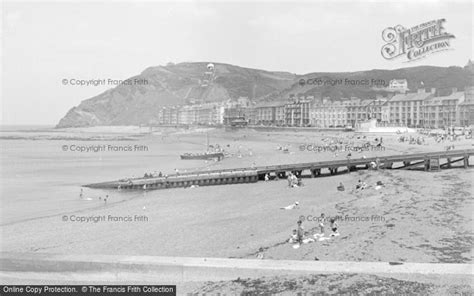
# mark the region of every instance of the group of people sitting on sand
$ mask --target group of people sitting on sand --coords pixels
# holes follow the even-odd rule
[[[355,187],[356,191],[360,191],[368,188],[369,186],[367,183],[360,180],[358,180],[358,182]],[[384,185],[382,181],[377,181],[374,187],[375,189],[376,190],[377,190],[381,189]],[[338,192],[339,191],[345,191],[345,187],[341,181],[337,187]]]
[[[292,243],[299,247],[299,245],[304,244],[311,243],[317,241],[322,241],[330,239],[331,237],[335,237],[341,235],[338,231],[338,225],[335,218],[329,218],[331,233],[326,238],[325,227],[324,223],[328,220],[323,212],[318,220],[319,220],[319,232],[312,235],[307,231],[305,231],[302,225],[303,221],[298,219],[297,224],[297,229],[294,229],[289,239],[288,238],[288,243]]]
[[[425,143],[425,138],[423,137],[404,136],[400,136],[398,139],[399,142],[409,142],[407,143],[414,145],[412,144],[424,145]]]
[[[362,180],[358,180],[358,184],[357,182],[355,189],[358,190],[363,190],[367,188],[367,183],[365,182],[360,181]]]
[[[294,173],[290,172],[289,173],[287,178],[288,182],[288,187],[292,188],[297,187],[302,187],[303,185],[303,183],[300,177],[299,179]]]
[[[277,150],[282,151],[285,153],[289,153],[289,148],[286,146],[277,146]]]
[[[361,191],[370,187],[367,183],[360,180],[359,180],[355,187],[356,191]],[[374,186],[373,188],[376,190],[377,190],[381,189],[384,185],[382,181],[377,181]]]

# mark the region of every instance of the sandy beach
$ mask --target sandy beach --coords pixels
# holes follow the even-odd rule
[[[124,192],[107,191],[111,201],[106,205],[101,201],[93,199],[94,207],[78,210],[62,210],[43,218],[9,223],[2,226],[2,251],[63,253],[72,254],[111,254],[253,258],[262,247],[265,258],[280,259],[321,260],[434,262],[471,263],[473,238],[472,223],[473,194],[472,185],[473,169],[458,168],[433,172],[398,170],[358,171],[335,176],[303,179],[304,187],[288,188],[286,180],[220,186],[136,192],[131,197],[114,200]],[[299,144],[320,144],[329,137],[350,137],[352,142],[372,140],[380,135],[313,133],[258,132],[250,130],[227,133],[222,130],[215,130],[209,133],[211,141],[225,147],[230,156],[220,162],[192,162],[193,168],[185,160],[161,166],[169,169],[174,165],[181,170],[209,169],[298,162],[345,158],[347,153],[318,152],[300,151]],[[319,217],[322,212],[328,217],[340,216],[339,226],[340,236],[320,242],[305,244],[295,251],[287,242],[298,219],[304,219],[303,226],[310,234],[319,232],[318,221],[311,221],[312,217]],[[437,143],[428,137],[426,145],[413,145],[398,142],[398,136],[383,136],[385,151],[353,153],[353,158],[414,152],[443,150],[448,143]],[[179,145],[183,151],[187,146],[197,152],[206,138],[204,131],[171,133],[166,136],[152,136],[146,140],[172,146]],[[454,143],[457,149],[472,148],[472,140],[464,140]],[[362,191],[354,190],[358,180],[368,183],[368,188]],[[300,208],[288,211],[279,208],[299,201]],[[276,146],[288,146],[289,154],[278,150]],[[347,189],[342,192],[335,189],[341,181]],[[377,191],[374,184],[380,180],[385,185]],[[331,232],[326,222],[326,236]],[[86,192],[92,196],[98,196],[92,191]]]

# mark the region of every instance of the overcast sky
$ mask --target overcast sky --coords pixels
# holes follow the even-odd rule
[[[219,62],[260,69],[284,71],[300,74],[323,71],[352,71],[375,69],[391,69],[424,65],[451,66],[464,66],[473,54],[473,5],[471,1],[442,3],[433,1],[425,2],[339,2],[335,1],[317,2],[244,3],[228,2],[219,4],[207,2],[140,2],[41,2],[19,3],[7,1],[2,6],[2,124],[56,124],[69,109],[84,100],[105,91],[109,86],[64,86],[61,79],[124,79],[137,74],[149,66],[164,65],[169,62],[200,61]],[[453,50],[437,53],[415,63],[405,63],[401,60],[389,61],[381,57],[380,50],[384,43],[380,34],[386,27],[398,25],[408,27],[439,18],[446,18],[445,29],[457,37],[451,40]]]

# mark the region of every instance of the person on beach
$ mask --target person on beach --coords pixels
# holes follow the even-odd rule
[[[302,243],[304,236],[304,229],[302,225],[302,221],[300,220],[298,220],[297,223],[297,238],[296,243],[297,241],[300,245]]]
[[[293,229],[292,235],[290,237],[288,241],[290,243],[295,243],[297,240],[297,230],[295,229]]]
[[[330,227],[332,231],[332,234],[331,235],[333,236],[337,234],[338,234],[338,225],[335,219],[336,218],[331,218],[330,221]]]
[[[280,209],[287,210],[291,210],[297,208],[298,208],[299,204],[299,202],[297,201],[293,204],[285,207],[281,207]]]
[[[309,232],[304,232],[304,237],[302,241],[304,244],[311,243],[315,241],[313,238],[309,237]]]
[[[338,191],[345,191],[345,188],[342,182],[340,182],[339,186],[337,188]]]
[[[298,187],[298,179],[296,175],[294,174],[292,174],[291,177],[291,187]]]
[[[325,232],[324,225],[325,215],[323,212],[320,217],[319,227],[320,229],[320,234],[324,236]]]
[[[81,200],[82,198],[83,200],[83,188],[81,188],[79,196]]]
[[[259,259],[264,259],[264,249],[261,247],[260,247],[258,252],[256,256],[258,260]]]
[[[297,187],[303,187],[304,185],[303,181],[302,183],[302,178],[297,178],[297,184],[296,182]]]

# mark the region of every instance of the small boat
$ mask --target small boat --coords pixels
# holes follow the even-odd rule
[[[203,153],[185,153],[179,156],[183,160],[188,160],[199,159],[203,160],[216,159],[220,161],[220,160],[224,158],[224,153],[222,152],[207,152]]]
[[[219,161],[223,159],[224,158],[224,154],[220,149],[220,147],[215,148],[215,147],[210,145],[209,142],[209,136],[207,133],[207,143],[206,145],[208,150],[206,152],[200,153],[185,153],[180,155],[181,160],[197,160],[195,159],[202,160],[207,160],[216,159]]]

